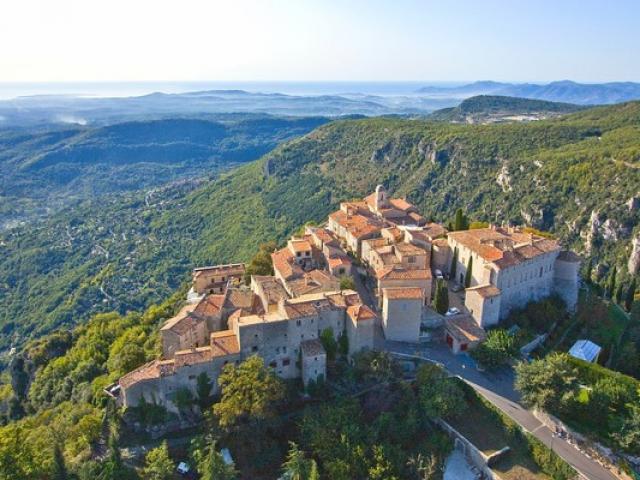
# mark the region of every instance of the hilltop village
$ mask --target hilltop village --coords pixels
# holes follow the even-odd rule
[[[405,199],[389,197],[381,185],[374,192],[362,200],[342,203],[323,226],[306,226],[303,235],[292,237],[283,248],[272,252],[273,276],[246,275],[245,264],[239,263],[196,268],[186,306],[161,327],[162,357],[129,372],[107,390],[123,407],[136,406],[143,399],[161,404],[172,411],[177,409],[173,401],[178,390],[188,388],[195,392],[197,376],[204,371],[216,387],[219,374],[228,363],[237,364],[252,355],[260,355],[272,370],[282,378],[301,378],[305,385],[319,381],[326,376],[327,355],[320,339],[321,333],[330,330],[336,341],[348,346],[348,355],[367,349],[384,349],[386,342],[417,343],[437,331],[455,354],[472,349],[485,339],[485,329],[498,324],[515,308],[557,292],[571,310],[577,304],[579,256],[562,249],[558,241],[519,228],[490,226],[478,229],[449,232],[443,225],[429,222]],[[455,291],[464,289],[464,303],[441,316],[431,306],[437,283],[443,283]],[[350,288],[341,288],[342,279],[349,279]]]

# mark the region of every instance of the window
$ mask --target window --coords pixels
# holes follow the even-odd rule
[[[301,256],[301,252],[297,252],[296,254],[298,258],[299,257]]]
[[[270,369],[271,368],[275,368],[277,367],[277,363],[275,361],[271,361],[269,364]]]
[[[286,354],[287,352],[287,347],[285,346],[282,347],[282,352]]]
[[[280,352],[280,347],[276,347],[276,354],[279,354]]]
[[[408,263],[415,263],[416,261],[415,257],[413,256],[409,256],[408,259]]]
[[[188,378],[190,380],[194,380],[196,378],[195,375],[189,375]]]
[[[301,326],[301,320],[297,320],[296,323],[297,326]]]
[[[543,273],[543,267],[540,267],[540,269],[539,276],[542,277]]]
[[[290,364],[290,359],[288,358],[286,358],[282,360],[282,365],[285,366],[289,366]]]
[[[258,347],[257,346],[253,346],[252,348],[252,352],[256,352],[258,351]]]

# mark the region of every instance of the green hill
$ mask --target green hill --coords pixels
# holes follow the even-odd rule
[[[20,128],[0,129],[0,227],[39,216],[43,216],[79,201],[108,193],[128,191],[154,187],[179,178],[199,177],[248,161],[255,160],[275,147],[279,143],[310,131],[326,122],[325,118],[290,118],[251,114],[231,114],[194,118],[178,118],[131,121],[104,126],[79,126],[63,129],[50,127],[26,129]]]
[[[526,120],[547,118],[578,111],[585,107],[567,103],[504,96],[490,95],[480,95],[465,99],[458,107],[447,108],[435,111],[427,118],[439,121],[476,123],[515,120],[520,116]]]
[[[438,122],[395,119],[367,119],[334,121],[277,148],[261,159],[229,172],[193,191],[173,186],[146,199],[142,194],[112,196],[68,210],[37,226],[14,229],[0,238],[0,340],[2,348],[61,326],[83,322],[93,313],[115,309],[122,312],[139,309],[165,298],[188,279],[188,271],[196,265],[248,259],[261,241],[282,240],[306,221],[321,221],[340,201],[364,195],[383,182],[395,195],[406,196],[431,218],[447,222],[459,206],[474,220],[523,223],[554,232],[574,247],[583,250],[587,236],[596,260],[624,271],[631,237],[638,224],[639,211],[629,209],[626,203],[640,188],[640,101],[615,106],[590,109],[549,121],[491,125],[457,125]],[[590,221],[595,211],[599,222]]]

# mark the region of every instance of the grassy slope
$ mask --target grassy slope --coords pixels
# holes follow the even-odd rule
[[[5,327],[0,346],[7,346],[10,332],[38,334],[62,324],[79,323],[96,311],[137,309],[163,298],[188,278],[187,271],[198,264],[248,259],[261,241],[282,240],[306,220],[322,220],[340,201],[366,194],[382,182],[396,195],[405,195],[436,220],[447,220],[458,207],[466,208],[475,220],[530,222],[540,228],[551,229],[571,243],[578,244],[592,210],[598,210],[602,218],[614,218],[627,238],[638,221],[638,212],[628,212],[624,204],[639,189],[640,173],[636,166],[640,152],[640,102],[618,106],[593,109],[551,121],[512,125],[469,126],[391,119],[337,121],[277,148],[264,158],[226,174],[186,196],[176,195],[147,206],[140,199],[95,203],[60,215],[37,229],[17,230],[0,243],[0,301],[8,307],[0,310],[0,324]],[[625,260],[627,241],[597,243],[598,253],[607,259]],[[498,185],[496,178],[503,167],[508,171],[510,187]],[[109,251],[109,258],[94,252],[97,244]],[[116,300],[105,299],[99,289],[100,285]],[[75,239],[69,243],[67,229]]]

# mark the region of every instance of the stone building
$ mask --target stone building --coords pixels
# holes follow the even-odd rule
[[[232,264],[220,265],[197,268],[193,270],[192,278],[193,282],[193,290],[196,294],[200,295],[216,293],[223,293],[228,286],[238,286],[243,280],[245,272],[245,263],[236,263]]]
[[[136,407],[144,396],[146,402],[162,404],[169,410],[177,410],[175,403],[176,393],[181,389],[189,389],[195,396],[198,376],[204,372],[217,390],[217,379],[223,367],[230,363],[237,364],[252,355],[260,355],[275,374],[283,378],[303,378],[306,384],[311,378],[315,381],[326,375],[326,354],[318,340],[323,329],[331,329],[336,340],[342,335],[347,335],[350,354],[373,347],[375,313],[364,305],[356,292],[347,290],[305,294],[292,299],[277,277],[252,277],[251,289],[227,289],[223,295],[207,296],[196,305],[188,305],[175,317],[166,322],[161,331],[163,343],[163,358],[147,364],[125,375],[107,390],[123,407]]]
[[[465,305],[479,325],[483,327],[494,325],[507,316],[512,309],[522,307],[530,301],[539,300],[557,291],[563,298],[569,309],[574,309],[577,301],[579,257],[571,252],[562,252],[558,241],[516,228],[502,228],[493,226],[488,228],[453,232],[447,234],[450,252],[457,252],[456,275],[455,281],[463,285],[470,259],[472,268],[470,285],[466,292]]]
[[[424,301],[424,289],[415,287],[404,287],[400,288],[384,288],[382,295],[383,302],[382,307],[382,324],[386,340],[416,343],[419,341],[420,331]]]

